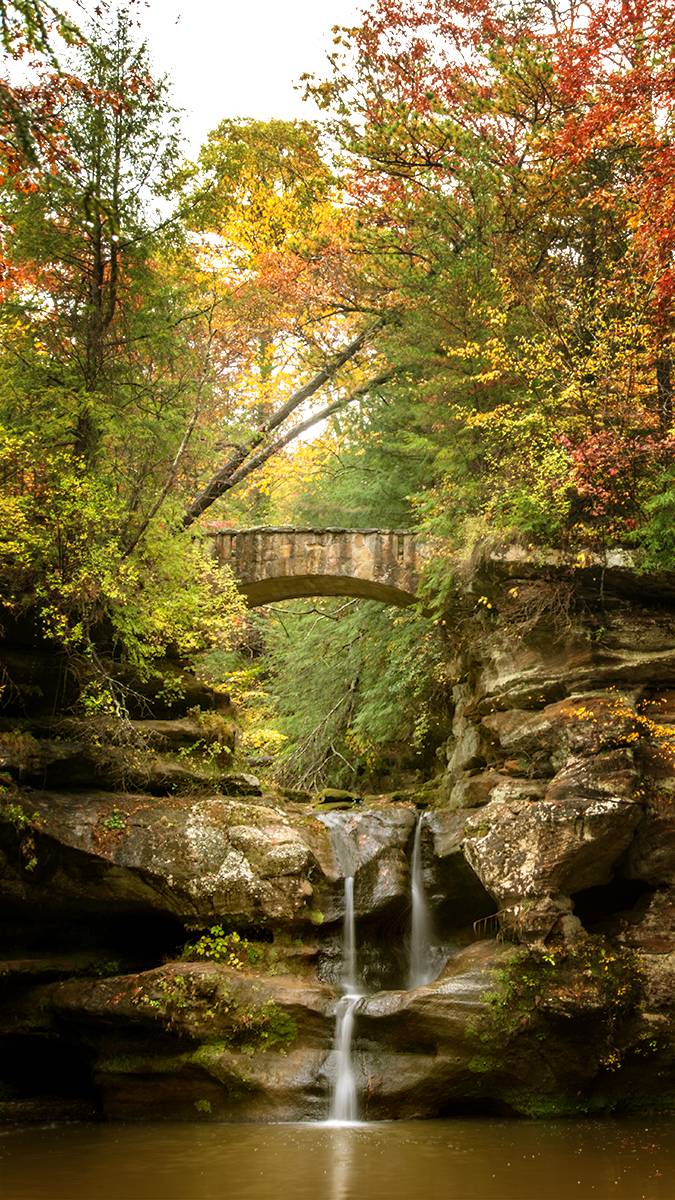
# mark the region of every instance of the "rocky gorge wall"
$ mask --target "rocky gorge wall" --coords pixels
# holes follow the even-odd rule
[[[454,662],[454,728],[438,776],[402,793],[355,798],[276,792],[231,769],[235,720],[224,699],[189,679],[183,706],[136,714],[124,730],[56,715],[54,665],[20,645],[5,653],[5,709],[0,724],[0,901],[4,912],[0,945],[0,1115],[9,1120],[65,1116],[143,1119],[305,1120],[328,1115],[344,892],[342,874],[322,812],[335,809],[353,846],[359,960],[367,994],[357,1014],[354,1054],[363,1115],[372,1119],[489,1111],[537,1115],[673,1106],[673,987],[675,616],[669,584],[620,572],[566,578],[514,561],[496,567],[468,585],[447,643]],[[405,986],[413,835],[420,810],[426,812],[422,843],[425,884],[444,965],[434,982],[408,991]]]

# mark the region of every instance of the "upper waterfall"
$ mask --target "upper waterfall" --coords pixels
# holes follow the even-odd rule
[[[412,989],[430,982],[434,975],[432,956],[432,921],[424,886],[422,856],[422,836],[424,824],[424,812],[418,819],[415,830],[411,866],[411,889],[412,907],[408,987]]]

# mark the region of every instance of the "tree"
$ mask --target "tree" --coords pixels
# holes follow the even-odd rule
[[[53,43],[55,36],[67,45],[72,45],[80,36],[77,26],[60,8],[46,0],[0,0],[0,43],[6,55],[16,60],[29,54],[41,56],[55,69],[58,65]],[[34,164],[56,131],[56,104],[48,110],[51,120],[46,121],[47,113],[35,104],[41,94],[38,88],[13,86],[6,78],[0,80],[0,124],[2,151],[7,166],[17,171],[20,162],[28,160]]]
[[[435,459],[434,477],[417,498],[418,510],[430,526],[457,539],[516,527],[539,541],[603,544],[640,537],[672,453],[670,385],[670,269],[666,215],[673,200],[666,167],[672,153],[672,78],[667,57],[673,17],[666,6],[599,4],[588,22],[582,9],[539,4],[509,10],[492,3],[411,3],[406,0],[375,0],[360,28],[338,34],[331,81],[310,88],[333,117],[333,134],[351,163],[346,187],[359,211],[360,252],[398,318],[381,350],[391,364],[411,357],[417,368],[413,390],[399,374],[399,411],[426,408],[426,440]]]
[[[184,517],[184,524],[188,526],[218,499],[254,472],[259,470],[267,460],[305,432],[350,404],[376,391],[392,378],[394,371],[382,371],[307,416],[295,424],[282,429],[286,421],[327,382],[335,378],[340,368],[355,357],[372,336],[373,329],[363,331],[319,371],[310,381],[299,388],[273,412],[269,415],[243,445],[238,447],[227,461],[211,478],[204,489],[191,503]]]
[[[41,65],[36,76],[22,84],[11,82],[8,77],[0,78],[0,187],[11,187],[19,193],[33,190],[44,171],[53,168],[68,155],[60,113],[60,91],[52,84],[58,65],[53,46],[54,34],[66,45],[73,44],[79,35],[72,21],[47,0],[3,0],[0,4],[0,43],[8,59],[17,62],[30,56]],[[21,273],[7,252],[7,226],[5,221],[0,232],[0,299],[22,280]]]
[[[36,286],[47,285],[52,308],[42,323],[45,367],[71,398],[72,408],[61,408],[58,419],[72,428],[74,452],[92,463],[99,452],[104,429],[129,402],[123,390],[139,386],[128,378],[129,355],[147,333],[148,320],[138,312],[140,297],[157,289],[150,264],[157,242],[147,210],[151,194],[162,185],[176,159],[176,136],[164,120],[167,87],[152,82],[144,49],[134,45],[129,20],[123,12],[118,13],[105,44],[90,42],[79,50],[81,69],[93,93],[82,94],[63,84],[63,124],[71,154],[55,171],[45,174],[38,188],[14,202],[12,256],[33,269]],[[34,320],[38,307],[33,297],[32,312]]]
[[[342,157],[343,187],[352,214],[349,249],[370,307],[384,319],[377,333],[378,359],[391,378],[366,406],[347,408],[319,441],[266,469],[270,497],[266,519],[322,526],[336,518],[352,525],[405,524],[443,535],[444,549],[468,550],[477,538],[520,538],[575,550],[637,540],[646,563],[673,561],[674,495],[668,472],[673,450],[667,392],[670,202],[672,20],[664,5],[654,10],[602,2],[588,10],[551,6],[378,0],[357,29],[337,33],[332,79],[310,87],[325,108]],[[280,760],[286,781],[302,785],[355,781],[386,756],[386,733],[410,740],[399,714],[433,712],[436,631],[422,617],[409,618],[418,654],[411,674],[403,627],[392,637],[391,617],[366,606],[321,604],[270,615],[271,673],[266,685],[287,741]]]
[[[214,568],[196,540],[180,536],[181,467],[212,382],[214,298],[185,271],[191,262],[175,216],[157,217],[156,202],[178,163],[176,135],[165,84],[152,79],[145,47],[136,45],[128,14],[123,9],[76,48],[73,65],[77,74],[55,77],[68,153],[25,190],[6,183],[5,200],[10,219],[9,250],[23,280],[2,305],[3,352],[0,358],[0,420],[7,431],[2,452],[4,529],[0,553],[5,611],[30,610],[42,634],[66,650],[89,698],[119,709],[124,700],[109,662],[128,661],[141,676],[153,670],[169,649],[190,655],[211,637],[225,638],[241,605],[224,578],[217,587]]]
[[[214,278],[223,302],[218,312],[223,334],[247,330],[236,378],[228,378],[228,405],[223,414],[230,452],[214,473],[211,461],[219,446],[203,447],[204,478],[185,515],[185,525],[193,524],[211,505],[313,427],[347,407],[376,394],[394,373],[379,362],[377,344],[382,322],[351,262],[351,221],[340,201],[338,184],[317,128],[305,122],[223,122],[212,132],[192,173],[192,190],[186,205],[186,219],[196,228],[204,257],[214,263]],[[324,388],[329,395],[318,408],[310,401]]]

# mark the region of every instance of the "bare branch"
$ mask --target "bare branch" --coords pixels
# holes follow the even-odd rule
[[[304,401],[308,399],[336,374],[340,367],[352,359],[381,326],[381,322],[364,331],[321,369],[309,382],[292,394],[284,404],[263,423],[258,431],[244,444],[240,447],[211,479],[204,490],[198,495],[189,507],[184,518],[184,526],[189,526],[216,500],[250,472],[246,470],[243,475],[239,474],[247,459],[265,440],[267,436],[281,425]],[[270,455],[266,453],[263,462]]]
[[[230,490],[264,464],[267,460],[280,452],[286,446],[312,427],[366,395],[392,378],[395,370],[389,370],[367,381],[349,394],[326,405],[289,429],[277,439],[265,447],[234,471],[221,493]]]

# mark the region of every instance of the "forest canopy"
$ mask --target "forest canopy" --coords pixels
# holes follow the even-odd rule
[[[314,784],[371,768],[397,738],[423,756],[431,744],[443,663],[437,623],[451,565],[477,543],[522,542],[575,555],[625,547],[645,569],[675,566],[672,367],[675,224],[673,120],[675,13],[669,0],[502,4],[496,0],[371,0],[355,28],[337,29],[324,77],[304,79],[320,119],[258,121],[214,113],[213,129],[195,161],[185,160],[168,80],[155,77],[130,4],[94,6],[77,26],[47,0],[2,0],[0,34],[10,69],[0,84],[0,505],[1,622],[31,621],[40,637],[68,656],[87,711],[125,714],[124,668],[145,679],[162,673],[167,658],[203,659],[249,699],[255,754],[280,746],[284,777]],[[371,605],[323,602],[249,620],[235,586],[210,559],[210,528],[278,524],[405,527],[438,540],[440,564],[427,580],[426,611],[403,615]],[[414,698],[416,720],[405,716],[405,697]]]

